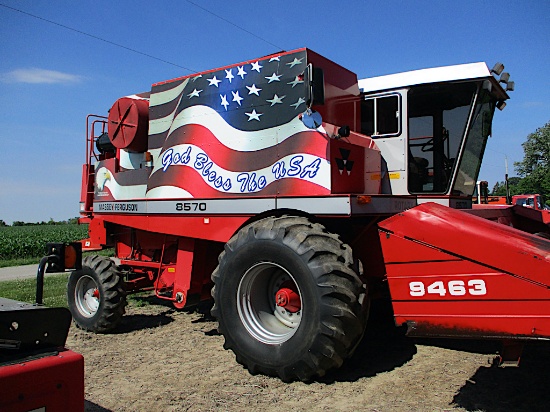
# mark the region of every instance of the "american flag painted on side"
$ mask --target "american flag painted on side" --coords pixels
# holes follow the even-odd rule
[[[320,195],[330,193],[330,168],[327,159],[327,139],[322,130],[311,130],[306,128],[298,116],[306,110],[307,89],[304,78],[307,67],[307,50],[303,50],[274,56],[159,84],[153,85],[150,98],[149,151],[154,154],[154,166],[147,185],[147,198],[205,197],[296,194]]]

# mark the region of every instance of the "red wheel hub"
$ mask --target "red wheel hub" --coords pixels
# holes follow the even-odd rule
[[[92,298],[93,296],[94,298],[99,299],[100,296],[99,291],[98,289],[95,289],[92,294]]]
[[[275,296],[276,305],[283,308],[289,312],[294,313],[298,312],[301,308],[301,301],[296,287],[294,283],[290,281],[286,281],[276,293]]]

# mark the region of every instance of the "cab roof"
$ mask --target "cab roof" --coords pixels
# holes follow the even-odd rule
[[[493,89],[496,85],[503,95],[502,98],[509,98],[498,82],[492,75],[486,64],[482,62],[476,63],[472,63],[423,69],[393,74],[362,79],[358,81],[359,88],[366,93],[389,90],[418,85],[436,83],[455,81],[481,79],[489,79],[493,85]]]

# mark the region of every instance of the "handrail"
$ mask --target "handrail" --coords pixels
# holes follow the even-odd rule
[[[43,305],[43,298],[44,280],[44,276],[46,265],[51,262],[58,258],[57,256],[52,254],[41,258],[38,268],[37,275],[36,297],[35,301],[35,305],[39,306]]]
[[[102,134],[106,131],[108,117],[90,114],[86,117],[86,164],[91,164],[92,155],[97,161],[99,159],[97,154],[94,149],[95,131],[95,127],[98,122],[102,125]]]

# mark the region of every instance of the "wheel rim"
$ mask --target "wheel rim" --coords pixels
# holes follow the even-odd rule
[[[248,269],[241,279],[237,292],[237,307],[241,321],[249,333],[258,340],[267,344],[280,344],[291,338],[299,327],[303,308],[301,304],[302,297],[295,280],[289,272],[281,266],[271,262],[261,262]],[[290,310],[286,307],[276,305],[276,299],[282,289],[288,289],[289,285],[296,294],[300,302],[299,307],[290,306]]]
[[[92,277],[84,275],[78,279],[75,289],[75,302],[78,310],[84,317],[91,318],[96,314],[100,304],[100,298],[98,284]]]

